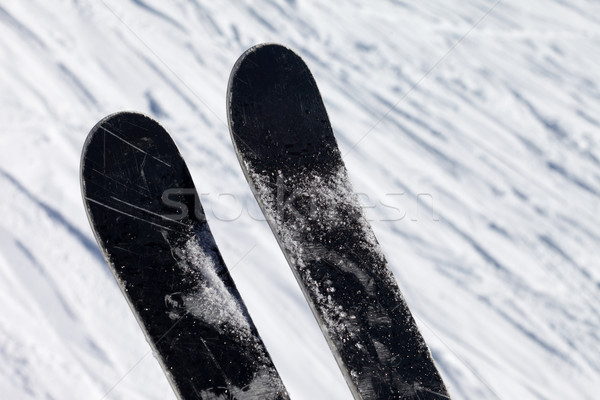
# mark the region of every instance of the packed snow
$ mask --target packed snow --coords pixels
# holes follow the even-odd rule
[[[181,260],[178,264],[188,279],[196,284],[192,291],[183,295],[183,311],[206,323],[221,329],[234,329],[242,337],[251,335],[250,328],[236,300],[220,278],[218,268],[216,264],[216,256],[207,252],[208,247],[202,243],[211,242],[212,238],[208,232],[203,232],[201,236],[209,236],[200,240],[190,239],[180,251]],[[174,315],[173,319],[179,319],[180,315]]]
[[[600,3],[588,0],[506,0],[335,2],[284,0],[257,1],[59,0],[53,2],[4,0],[0,4],[0,181],[3,197],[0,206],[0,391],[6,399],[175,399],[171,389],[97,247],[83,210],[78,175],[81,149],[88,131],[103,117],[120,109],[150,113],[172,134],[188,164],[222,254],[292,398],[297,399],[348,399],[352,397],[306,302],[243,177],[226,128],[225,98],[229,72],[242,52],[259,42],[279,42],[297,51],[309,65],[320,88],[351,179],[379,241],[454,399],[593,399],[600,385],[600,115]]]

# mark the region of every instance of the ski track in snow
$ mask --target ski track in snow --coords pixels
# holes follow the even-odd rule
[[[297,51],[309,65],[320,88],[350,176],[379,241],[454,399],[592,399],[600,384],[600,230],[598,222],[600,207],[600,4],[591,1],[533,0],[529,2],[476,0],[415,3],[400,1],[326,3],[317,1],[276,0],[229,2],[134,0],[27,2],[7,0],[0,5],[0,179],[3,195],[0,210],[0,393],[12,399],[174,399],[173,395],[136,322],[97,249],[81,203],[78,174],[80,153],[86,134],[99,119],[117,110],[136,110],[155,116],[173,134],[193,174],[216,241],[291,396],[296,399],[349,399],[349,391],[269,229],[258,210],[235,157],[225,122],[225,94],[230,69],[243,51],[259,42],[279,42]]]

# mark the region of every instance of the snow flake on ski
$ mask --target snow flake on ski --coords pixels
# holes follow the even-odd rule
[[[192,284],[193,289],[185,293],[173,293],[165,296],[165,301],[170,319],[177,320],[187,314],[204,323],[220,330],[223,337],[236,342],[250,354],[259,355],[256,359],[257,365],[262,365],[255,373],[253,379],[243,388],[232,385],[227,387],[226,393],[203,390],[200,398],[207,399],[252,398],[261,399],[277,399],[284,398],[285,389],[278,379],[276,370],[270,366],[269,358],[254,335],[240,304],[225,284],[222,277],[223,272],[216,249],[216,245],[209,229],[199,230],[180,246],[172,249],[172,253],[177,260],[177,268],[184,272],[185,280]]]
[[[290,262],[296,266],[306,287],[324,319],[328,329],[337,336],[345,336],[348,340],[359,332],[361,326],[356,323],[356,316],[346,310],[335,300],[336,282],[328,279],[322,281],[314,278],[308,265],[314,262],[323,262],[353,275],[362,286],[365,293],[374,296],[372,278],[356,263],[345,255],[351,250],[345,247],[332,248],[326,243],[322,243],[317,235],[324,231],[346,230],[349,219],[358,219],[360,224],[359,236],[365,239],[361,244],[370,254],[375,254],[381,263],[385,262],[375,237],[367,222],[362,215],[360,208],[353,206],[359,203],[348,179],[345,168],[341,166],[333,174],[325,176],[314,172],[300,173],[290,177],[283,177],[280,171],[274,176],[256,171],[251,165],[247,164],[248,175],[252,180],[256,193],[265,209],[265,214],[276,231],[282,247]],[[388,273],[387,268],[378,272]],[[390,274],[388,279],[393,280]],[[361,345],[357,343],[359,350]]]
[[[240,333],[250,334],[250,327],[237,301],[225,285],[220,275],[218,257],[216,253],[209,250],[216,248],[210,232],[204,231],[189,239],[182,248],[172,249],[180,261],[176,264],[186,275],[187,279],[194,282],[194,290],[189,293],[167,295],[166,302],[173,306],[180,306],[185,312],[210,325],[223,328],[228,327]],[[175,319],[181,317],[176,307],[170,311],[170,318]]]
[[[354,363],[354,369],[345,370],[361,394],[372,393],[365,398],[377,398],[376,393],[386,384],[393,393],[404,393],[416,383],[410,376],[400,372],[395,366],[407,363],[395,342],[411,336],[411,352],[431,362],[429,350],[420,335],[372,230],[362,212],[358,198],[352,189],[345,167],[341,162],[331,173],[308,169],[293,171],[258,171],[246,159],[245,166],[248,179],[290,265],[316,316],[338,362],[344,364],[344,356],[363,361]],[[388,304],[393,304],[394,309],[389,309]]]

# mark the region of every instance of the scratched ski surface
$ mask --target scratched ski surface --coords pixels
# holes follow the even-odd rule
[[[125,112],[112,115],[99,122],[91,131],[84,146],[81,167],[82,195],[92,230],[117,281],[179,399],[288,399],[287,393],[224,263],[208,226],[192,180],[184,161],[168,133],[154,120],[141,114]]]
[[[423,339],[393,277],[386,260],[353,192],[317,86],[307,66],[294,52],[280,45],[269,44],[254,47],[241,56],[231,74],[227,101],[230,132],[243,171],[305,295],[354,396],[358,399],[434,399],[449,398],[446,389]]]

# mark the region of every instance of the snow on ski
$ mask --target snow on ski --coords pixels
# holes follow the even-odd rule
[[[274,44],[264,44],[252,48],[242,55],[235,65],[229,81],[227,103],[230,132],[241,166],[264,214],[303,292],[356,399],[440,399],[449,397],[429,351],[402,296],[386,260],[353,192],[320,93],[308,68],[299,56],[285,47]]]
[[[207,223],[192,180],[185,163],[170,136],[157,122],[142,114],[124,112],[111,115],[99,122],[91,131],[84,146],[81,164],[81,184],[84,203],[93,232],[118,283],[167,376],[178,398],[183,400],[232,398],[239,399],[287,399],[288,395],[224,263]]]

